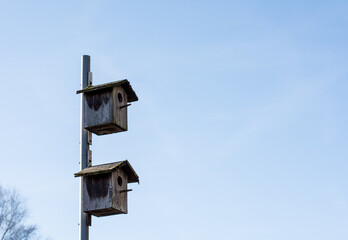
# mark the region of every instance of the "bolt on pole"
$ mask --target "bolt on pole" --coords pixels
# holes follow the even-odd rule
[[[89,132],[85,128],[85,112],[84,101],[85,95],[83,92],[81,95],[81,101],[80,124],[80,171],[91,165],[89,162]],[[84,200],[84,197],[82,193],[84,181],[84,177],[80,177],[80,189],[79,193],[80,197],[79,208],[80,215],[79,220],[79,240],[89,240],[89,235],[90,215],[84,212],[83,212],[82,208]],[[90,76],[89,78],[90,72],[90,56],[84,54],[81,58],[81,89],[85,88],[89,85],[91,85]]]

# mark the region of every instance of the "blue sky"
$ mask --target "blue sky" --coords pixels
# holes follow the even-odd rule
[[[344,1],[111,1],[13,1],[1,0],[0,5],[0,64],[2,93],[0,97],[2,104],[0,148],[1,152],[0,185],[16,188],[26,198],[30,214],[29,222],[37,224],[42,235],[55,239],[78,239],[78,199],[79,181],[72,176],[79,168],[79,96],[74,93],[80,86],[80,57],[85,54],[91,56],[94,85],[127,78],[140,98],[129,109],[129,132],[93,138],[93,163],[98,164],[128,159],[140,176],[141,184],[130,186],[134,190],[129,195],[129,214],[94,219],[90,231],[91,239],[141,239],[145,240],[168,239],[206,240],[220,238],[244,240],[347,239],[348,209],[347,144],[348,62],[348,3]]]

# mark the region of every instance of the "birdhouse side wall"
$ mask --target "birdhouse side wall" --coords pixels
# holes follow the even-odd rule
[[[112,174],[106,174],[87,176],[84,177],[84,181],[83,192],[84,196],[83,211],[92,213],[107,209],[112,207],[113,185],[112,178]]]
[[[113,123],[113,117],[112,89],[106,89],[106,90],[89,93],[85,93],[85,120],[86,128],[91,130],[100,128],[100,126],[104,126]]]

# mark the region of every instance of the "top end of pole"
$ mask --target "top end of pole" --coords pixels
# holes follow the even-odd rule
[[[81,85],[82,89],[86,88],[89,84],[88,78],[90,70],[90,56],[88,55],[83,55],[81,58]]]
[[[90,56],[88,55],[82,55],[82,59],[90,59]]]

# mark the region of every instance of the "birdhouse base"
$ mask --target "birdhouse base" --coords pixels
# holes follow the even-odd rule
[[[87,130],[97,135],[104,135],[108,134],[121,132],[126,131],[128,130],[120,127],[116,124],[108,123],[110,124],[106,124],[89,127],[86,127]]]
[[[126,214],[126,212],[123,212],[114,208],[108,208],[104,209],[89,211],[85,211],[85,212],[97,217],[107,216],[121,214]]]

